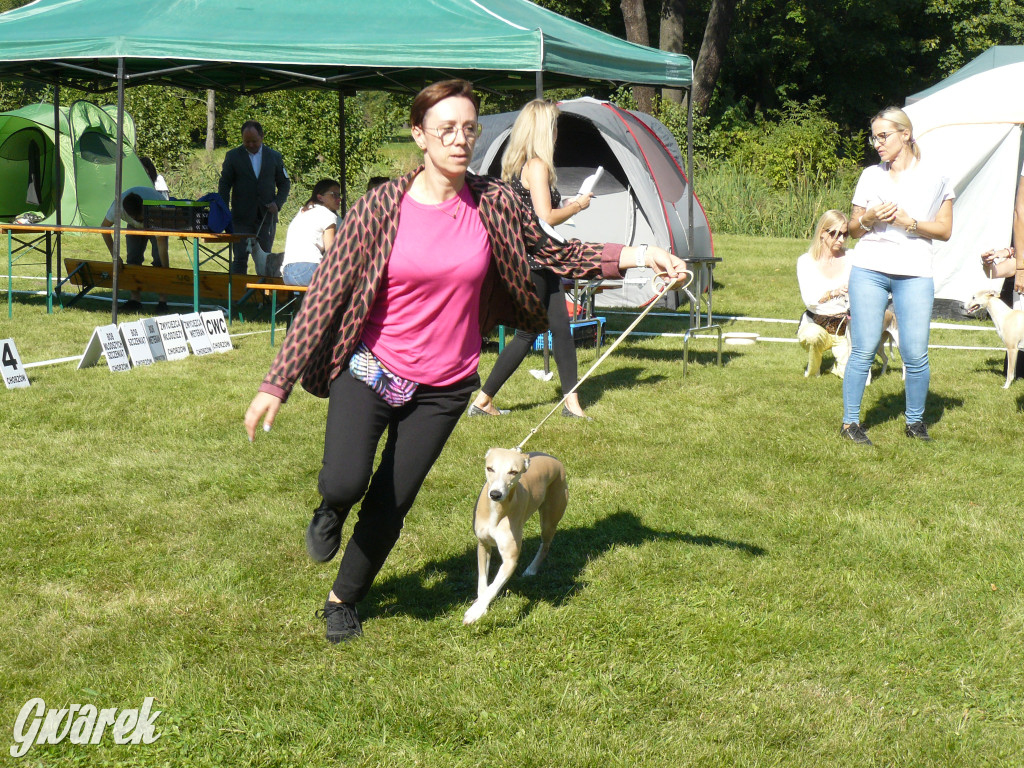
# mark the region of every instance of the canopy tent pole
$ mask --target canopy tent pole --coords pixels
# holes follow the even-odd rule
[[[537,99],[543,99],[543,74],[541,70],[537,70],[535,74],[535,93]]]
[[[694,187],[693,164],[693,130],[692,85],[687,90],[687,126],[686,130],[687,136],[687,168],[688,194],[687,198],[688,214],[688,226],[687,230],[688,248],[688,255],[692,253],[694,242]]]
[[[60,174],[62,167],[62,158],[60,136],[60,114],[59,110],[60,96],[60,84],[54,84],[53,108],[54,112],[54,153],[52,193],[55,203],[55,223],[58,228],[62,225],[62,190],[60,180]],[[55,234],[57,269],[57,275],[56,290],[59,303],[61,294],[61,280],[62,260],[61,249],[62,237],[59,230]],[[51,271],[48,264],[47,273]],[[46,250],[50,255],[50,249]]]
[[[122,185],[124,125],[124,58],[120,56],[118,60],[117,83],[117,150],[115,166],[115,186],[113,234],[112,300],[111,323],[117,324],[118,296],[118,288],[122,211]]]
[[[341,197],[339,210],[343,216],[347,209],[347,192],[345,138],[345,112],[344,93],[339,88],[338,92],[338,115],[339,137],[339,157],[340,179],[339,178]]]

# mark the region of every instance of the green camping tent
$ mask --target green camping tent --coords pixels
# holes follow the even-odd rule
[[[59,176],[62,224],[74,226],[97,226],[101,224],[115,193],[116,120],[107,109],[85,101],[78,101],[60,110],[60,129],[59,134],[61,165]],[[33,212],[43,215],[43,223],[51,224],[56,222],[56,196],[54,192],[54,112],[52,104],[37,104],[0,114],[0,220],[9,221],[22,213]],[[129,115],[125,115],[125,151],[122,188],[153,185],[134,152],[134,125]]]

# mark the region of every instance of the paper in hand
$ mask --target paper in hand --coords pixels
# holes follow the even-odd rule
[[[599,166],[594,173],[584,179],[582,183],[577,196],[580,197],[590,194],[592,194],[593,190],[603,174],[603,166]]]

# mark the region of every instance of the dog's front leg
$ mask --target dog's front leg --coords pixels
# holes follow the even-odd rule
[[[515,540],[505,541],[498,540],[498,546],[502,559],[502,563],[493,581],[487,585],[477,599],[465,613],[463,623],[468,625],[476,621],[487,612],[490,603],[508,581],[514,571],[518,561],[519,548]]]
[[[490,545],[480,541],[478,544],[477,554],[478,566],[478,580],[477,599],[482,598],[486,592],[490,567],[491,549]]]

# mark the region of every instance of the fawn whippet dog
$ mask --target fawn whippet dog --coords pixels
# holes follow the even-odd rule
[[[464,614],[464,624],[473,623],[487,612],[490,603],[510,578],[516,567],[522,548],[524,524],[535,511],[539,511],[542,543],[536,555],[523,575],[530,576],[535,574],[548,553],[556,528],[564,513],[568,500],[568,489],[565,470],[561,462],[548,454],[533,452],[526,454],[516,450],[493,448],[485,456],[486,480],[475,507],[474,528],[477,538],[478,582],[477,599]],[[488,585],[491,550],[496,545],[503,561],[495,577]]]

